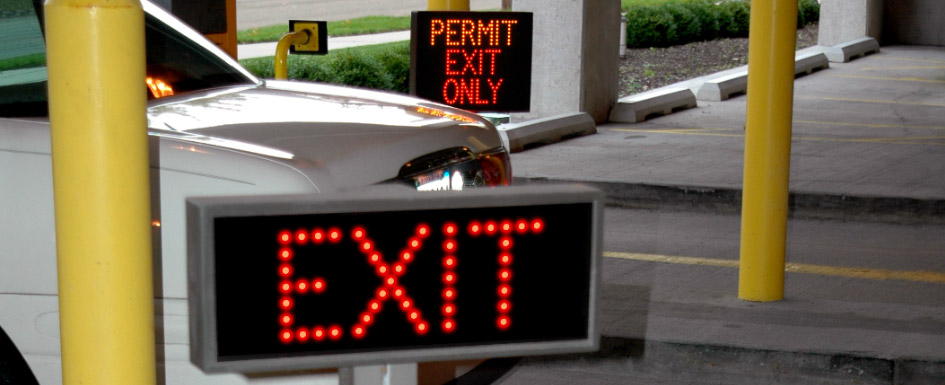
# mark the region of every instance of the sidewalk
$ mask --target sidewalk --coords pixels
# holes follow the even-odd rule
[[[358,46],[371,45],[410,40],[410,30],[375,34],[338,37],[328,37],[328,46],[329,50],[348,48]],[[239,60],[260,57],[270,57],[275,56],[275,51],[277,42],[268,42],[264,43],[242,44],[238,46],[238,56]]]

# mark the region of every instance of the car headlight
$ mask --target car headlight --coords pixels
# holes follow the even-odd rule
[[[508,185],[511,179],[511,170],[508,153],[501,148],[481,153],[474,153],[467,148],[461,147],[442,151],[421,157],[405,164],[400,170],[398,179],[413,186],[420,191],[461,190],[469,188],[503,186]]]

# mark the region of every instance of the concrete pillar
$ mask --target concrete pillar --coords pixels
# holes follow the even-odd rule
[[[821,3],[818,41],[818,45],[831,46],[864,37],[871,37],[879,41],[882,33],[884,6],[884,0],[823,0]]]
[[[530,113],[513,114],[513,121],[538,119],[566,113],[587,112],[596,122],[605,122],[617,100],[618,86],[620,2],[615,0],[515,0],[512,5],[514,11],[532,12],[534,16],[531,104]]]

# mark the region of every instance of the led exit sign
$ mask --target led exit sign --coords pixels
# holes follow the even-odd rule
[[[206,372],[247,372],[323,368],[410,361],[427,361],[586,351],[596,350],[599,338],[596,311],[599,286],[601,198],[597,190],[572,186],[487,189],[454,193],[423,193],[409,191],[321,196],[229,197],[188,199],[191,360]]]
[[[411,92],[420,97],[463,109],[475,111],[517,112],[529,111],[530,105],[532,43],[532,14],[524,12],[414,12],[412,17],[411,64]]]

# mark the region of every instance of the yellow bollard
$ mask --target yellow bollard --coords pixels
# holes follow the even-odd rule
[[[57,244],[63,383],[68,384],[152,384],[156,383],[154,305],[151,246],[149,164],[146,115],[144,14],[139,0],[47,0],[45,6],[50,118]]]
[[[274,78],[278,80],[287,80],[287,58],[289,49],[292,45],[299,44],[306,44],[310,36],[309,32],[304,30],[299,30],[301,31],[289,32],[283,35],[277,43],[274,67]]]
[[[792,114],[797,6],[797,0],[752,0],[751,5],[749,51],[749,72],[747,90],[747,108],[739,283],[739,298],[748,301],[778,301],[784,298],[784,279]]]
[[[469,0],[427,0],[428,5],[427,10],[430,11],[469,11],[470,9]]]

